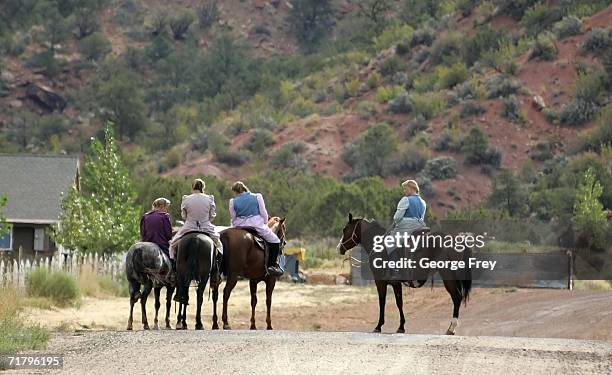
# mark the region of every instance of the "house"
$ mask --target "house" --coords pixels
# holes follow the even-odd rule
[[[58,222],[61,206],[62,194],[67,193],[70,187],[79,185],[79,158],[74,156],[1,155],[0,156],[0,196],[5,195],[8,199],[4,212],[5,219],[11,226],[10,233],[0,238],[0,251],[8,252],[12,251],[16,252],[22,247],[22,255],[27,257],[45,255],[51,255],[57,248],[49,237],[49,230],[52,225]]]

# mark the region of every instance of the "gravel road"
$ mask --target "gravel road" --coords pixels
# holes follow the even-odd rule
[[[56,334],[45,353],[60,353],[65,355],[64,374],[149,374],[154,373],[255,374],[259,373],[282,374],[362,374],[497,373],[512,374],[569,373],[612,373],[612,342],[565,339],[546,339],[513,337],[453,336],[379,334],[343,332],[241,331],[190,331],[87,332],[80,334]]]

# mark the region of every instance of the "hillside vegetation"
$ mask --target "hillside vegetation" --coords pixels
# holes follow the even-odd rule
[[[434,214],[532,217],[543,221],[571,218],[577,210],[581,190],[589,180],[603,188],[595,198],[603,208],[612,208],[612,10],[611,1],[495,1],[365,0],[343,1],[292,0],[197,1],[91,0],[5,0],[0,7],[0,146],[2,152],[81,153],[88,150],[90,136],[102,137],[105,123],[112,122],[144,207],[170,183],[178,198],[189,186],[181,176],[215,176],[220,186],[232,179],[249,179],[252,188],[270,195],[270,205],[302,227],[298,234],[335,234],[350,207],[370,217],[390,215],[399,196],[397,182],[411,176],[418,179]],[[320,231],[318,217],[331,221]],[[364,197],[377,197],[369,204]]]

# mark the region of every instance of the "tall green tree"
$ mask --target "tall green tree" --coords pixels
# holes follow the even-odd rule
[[[527,194],[521,186],[519,179],[511,172],[507,170],[503,170],[494,180],[491,194],[488,199],[488,205],[493,208],[497,208],[507,211],[510,216],[519,216],[527,211]]]
[[[329,32],[333,23],[334,11],[331,0],[297,0],[292,3],[293,7],[290,12],[289,17],[289,21],[291,25],[299,43],[306,52],[312,52],[319,43]]]
[[[573,221],[579,245],[589,248],[600,249],[605,248],[604,240],[606,232],[608,228],[606,216],[603,205],[599,200],[603,192],[603,187],[596,178],[593,170],[589,168],[584,174],[578,189],[573,212]]]
[[[63,246],[82,253],[94,252],[110,254],[124,251],[138,239],[138,224],[139,214],[136,202],[136,194],[126,168],[120,158],[111,127],[107,125],[105,132],[105,139],[103,143],[96,139],[91,139],[91,152],[87,155],[83,169],[80,190],[74,186],[62,201],[62,211],[59,224],[54,230],[54,239]]]

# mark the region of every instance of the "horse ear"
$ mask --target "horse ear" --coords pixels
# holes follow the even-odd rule
[[[348,216],[349,222],[352,222],[353,221],[353,217],[352,213],[349,212]]]
[[[286,217],[282,217],[281,219],[280,217],[280,223],[284,223],[286,219]]]

